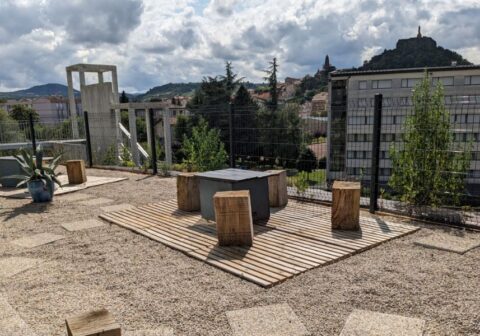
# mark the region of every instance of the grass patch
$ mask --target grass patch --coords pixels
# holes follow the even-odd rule
[[[307,175],[307,181],[310,186],[321,184],[324,184],[326,180],[326,173],[325,169],[318,169],[306,174]],[[297,175],[288,177],[288,185],[290,186],[294,186],[299,176],[298,173]]]

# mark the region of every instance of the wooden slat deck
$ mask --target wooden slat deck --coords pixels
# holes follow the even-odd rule
[[[264,287],[270,287],[296,275],[311,269],[334,262],[387,241],[417,231],[417,227],[388,222],[368,217],[360,217],[361,232],[334,231],[330,230],[330,208],[319,205],[303,205],[296,207],[296,201],[291,201],[287,207],[273,211],[270,219],[261,225],[254,225],[255,236],[253,247],[223,247],[217,246],[215,223],[203,220],[198,212],[193,213],[177,210],[177,201],[173,200],[100,215],[102,219],[126,228],[169,246],[195,258]]]

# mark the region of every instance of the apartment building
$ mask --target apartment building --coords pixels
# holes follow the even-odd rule
[[[422,79],[426,70],[433,82],[441,82],[444,87],[446,109],[450,112],[450,119],[456,142],[462,143],[473,142],[471,166],[467,178],[467,188],[476,194],[480,194],[480,65],[462,66],[453,65],[442,67],[361,71],[347,70],[340,70],[330,73],[329,88],[328,135],[327,178],[330,181],[343,178],[356,178],[368,183],[370,178],[371,168],[374,95],[378,93],[383,94],[383,102],[381,132],[379,183],[386,185],[391,174],[392,164],[388,154],[392,143],[398,145],[401,141],[401,137],[406,116],[412,112],[412,94],[414,86]]]
[[[68,99],[60,96],[51,96],[49,97],[28,98],[18,99],[9,99],[3,103],[0,103],[0,108],[10,112],[15,105],[21,105],[34,110],[39,114],[39,118],[41,122],[50,123],[57,123],[69,118]],[[77,106],[77,115],[81,115],[81,103],[78,98],[76,102]]]

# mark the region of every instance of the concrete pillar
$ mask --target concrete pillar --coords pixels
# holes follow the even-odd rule
[[[163,113],[163,120],[164,138],[165,160],[168,165],[172,165],[172,139],[171,135],[170,114],[170,110],[164,108]]]
[[[136,166],[140,166],[140,160],[139,153],[137,145],[137,137],[136,122],[136,118],[135,109],[131,108],[128,109],[129,121],[130,143],[131,152],[133,161],[136,165]]]
[[[98,82],[100,83],[104,83],[104,81],[103,72],[99,72],[97,73],[98,75]]]
[[[67,70],[67,78],[68,90],[69,108],[71,123],[72,131],[72,135],[74,138],[78,138],[79,136],[77,117],[76,108],[75,98],[73,88],[73,83],[72,72]]]
[[[119,103],[119,98],[118,83],[118,79],[117,75],[116,68],[112,71],[111,77],[112,75],[112,86],[114,95],[115,103]]]
[[[154,112],[150,109],[146,108],[145,111],[146,129],[148,146],[150,146],[152,137],[151,131],[150,120],[150,113],[152,113]]]
[[[119,103],[118,82],[117,72],[115,66],[115,69],[111,71],[112,83],[112,87],[114,99],[114,103],[117,104]],[[115,116],[117,131],[117,142],[119,145],[122,141],[122,138],[120,130],[118,125],[121,121],[121,113],[120,109],[115,109]]]

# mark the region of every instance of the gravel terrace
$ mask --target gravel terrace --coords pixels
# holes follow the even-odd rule
[[[415,246],[412,241],[435,232],[446,231],[480,238],[480,234],[421,224],[422,230],[325,267],[317,268],[269,289],[265,289],[186,256],[159,243],[114,225],[110,225],[69,233],[60,224],[85,219],[94,218],[101,213],[100,206],[88,206],[65,200],[66,194],[55,198],[52,204],[45,205],[31,204],[30,200],[0,199],[0,258],[15,256],[44,259],[40,266],[0,281],[0,292],[39,336],[66,335],[65,318],[88,310],[106,307],[114,314],[124,330],[151,329],[161,326],[172,327],[176,335],[232,335],[225,312],[232,310],[279,303],[288,303],[312,335],[338,335],[350,313],[356,308],[425,319],[427,335],[480,335],[480,247],[463,255]],[[97,176],[126,176],[128,180],[96,187],[73,193],[113,199],[113,204],[128,203],[137,205],[175,198],[175,180],[123,172],[89,169],[87,174]],[[64,235],[66,239],[30,249],[10,244],[12,240],[43,232]]]

